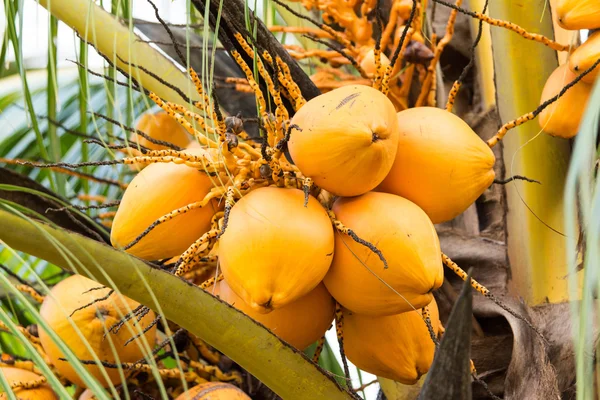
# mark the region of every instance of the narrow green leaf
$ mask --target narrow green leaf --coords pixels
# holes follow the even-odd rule
[[[48,153],[45,148],[44,139],[39,129],[35,111],[33,105],[32,98],[27,79],[23,65],[21,43],[21,39],[17,32],[15,22],[17,10],[16,5],[18,4],[18,0],[13,1],[9,0],[5,0],[7,28],[8,35],[13,46],[15,57],[15,61],[21,77],[23,92],[25,97],[26,105],[31,117],[30,119],[32,127],[36,135],[39,154],[45,159],[49,159]],[[54,175],[50,173],[50,180],[51,186],[55,191],[56,187]]]

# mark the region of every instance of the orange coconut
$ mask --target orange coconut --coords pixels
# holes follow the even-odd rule
[[[223,280],[205,290],[212,293],[265,326],[282,339],[297,348],[302,350],[322,337],[330,326],[334,318],[335,304],[333,299],[322,283],[307,294],[283,307],[266,314],[257,312],[233,292],[225,280]]]
[[[228,225],[219,243],[219,262],[224,276],[232,290],[256,311],[267,312],[284,306],[307,294],[317,286],[327,272],[332,260],[334,245],[334,237],[332,225],[325,210],[316,199],[310,196],[306,208],[304,204],[304,194],[301,190],[270,187],[264,187],[252,191],[243,197],[232,207]]]
[[[182,148],[187,147],[193,139],[190,136],[182,125],[163,111],[156,113],[149,113],[142,115],[137,124],[136,129],[141,131],[152,138],[158,140],[168,142]],[[138,143],[143,146],[152,150],[164,150],[170,148],[162,145],[153,143],[147,139],[134,133],[131,135],[130,140],[134,144]]]
[[[421,310],[407,312],[390,316],[376,317],[357,314],[344,309],[343,327],[344,331],[344,349],[349,360],[360,369],[378,376],[394,380],[408,385],[415,384],[421,376],[428,371],[433,361],[435,346],[422,316]],[[434,299],[429,305],[432,326],[436,335],[440,333],[439,313],[436,303]]]
[[[177,209],[204,199],[213,186],[210,178],[205,172],[182,164],[166,163],[154,163],[142,170],[130,183],[124,194],[113,221],[111,236],[111,243],[116,247],[125,247],[159,218]],[[148,260],[155,260],[167,258],[182,254],[190,245],[210,229],[211,218],[219,208],[218,199],[213,199],[204,206],[177,216],[164,223],[158,225],[136,244],[125,251],[138,257]],[[189,150],[194,154],[202,154],[203,150]]]
[[[59,398],[52,390],[49,384],[44,384],[33,389],[16,388],[12,390],[17,399],[22,400],[58,400]],[[10,384],[21,382],[32,382],[42,377],[33,372],[17,368],[5,366],[1,366],[0,369],[6,380]],[[7,399],[9,398],[6,393],[0,393],[0,399]]]
[[[360,65],[363,70],[369,75],[374,75],[376,72],[376,62],[373,48],[368,49],[370,50],[365,51],[365,55],[362,58]],[[390,64],[389,58],[382,52],[380,60],[382,66],[386,66]]]
[[[250,400],[252,399],[239,388],[230,384],[222,382],[208,382],[195,386],[178,396],[175,400]]]
[[[154,139],[169,143],[182,148],[186,148],[192,142],[192,138],[183,127],[174,119],[164,112],[161,111],[157,113],[149,113],[143,114],[136,125],[136,129],[140,131]],[[138,144],[151,150],[163,150],[170,149],[170,147],[154,143],[140,135],[136,133],[132,133],[129,138],[129,145],[133,148],[121,151],[130,156],[142,156],[143,154],[137,150]],[[128,165],[131,170],[137,170],[145,168],[149,163],[138,163]]]
[[[540,113],[538,122],[541,128],[548,134],[565,138],[570,138],[576,135],[590,96],[592,86],[584,82],[580,81],[564,93],[562,97],[547,107]],[[560,93],[563,87],[574,80],[577,76],[569,69],[567,64],[560,66],[551,74],[547,80],[541,95],[540,104]]]
[[[572,30],[600,28],[600,1],[596,0],[557,0],[556,5],[556,11],[559,25],[566,29]]]
[[[495,175],[493,168],[495,157],[488,145],[462,120],[454,114],[441,109],[430,107],[417,107],[398,112],[400,135],[396,159],[389,173],[377,190],[402,196],[416,204],[424,210],[435,224],[450,220],[465,211],[493,182]]]
[[[318,96],[306,103],[292,118],[291,124],[299,126],[301,130],[292,130],[289,145],[289,151],[294,162],[305,176],[311,177],[318,186],[336,195],[343,196],[353,196],[362,194],[376,187],[389,172],[397,150],[398,128],[394,105],[385,95],[369,86],[357,85],[347,85]]]
[[[384,193],[370,192],[361,196],[350,198],[341,198],[335,201],[333,208],[337,218],[347,227],[355,232],[358,237],[375,245],[382,253],[388,264],[387,270],[377,255],[366,247],[352,240],[348,235],[335,234],[335,252],[333,262],[324,280],[325,285],[331,294],[342,306],[358,313],[372,315],[391,315],[422,307],[430,303],[432,298],[432,291],[440,287],[443,282],[443,270],[439,240],[433,225],[425,213],[413,203],[401,197]]]
[[[409,18],[414,4],[413,0],[400,0],[397,4],[399,16],[402,20],[407,21]]]
[[[139,306],[137,302],[114,293],[106,300],[99,301],[92,305],[74,312],[77,309],[103,297],[108,293],[109,288],[89,291],[102,286],[96,282],[80,275],[74,275],[65,279],[53,287],[41,306],[40,315],[50,327],[80,360],[94,360],[92,354],[85,344],[80,335],[85,339],[99,360],[114,363],[118,359],[122,362],[134,362],[144,357],[144,339],[149,347],[155,344],[156,326],[150,329],[140,338],[124,347],[125,342],[141,332],[154,320],[155,314],[151,311],[143,317],[139,323],[129,321],[116,333],[105,334],[109,328],[129,312]],[[60,359],[66,357],[45,330],[40,327],[39,338],[42,346],[48,357],[59,372],[70,381],[80,386],[84,386],[84,382],[69,363]],[[86,364],[85,369],[105,386],[109,385],[98,366]],[[114,385],[120,381],[118,369],[105,368],[109,378]],[[111,342],[114,347],[117,354],[113,353]],[[71,320],[78,330],[69,321],[69,316]]]
[[[576,74],[580,74],[590,68],[600,59],[600,30],[590,35],[587,40],[570,55],[569,62],[569,69]],[[593,84],[598,76],[600,70],[600,66],[598,66],[581,79],[586,83]]]

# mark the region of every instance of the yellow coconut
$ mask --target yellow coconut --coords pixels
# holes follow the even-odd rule
[[[326,274],[332,260],[334,245],[333,228],[325,210],[316,199],[310,196],[306,208],[304,204],[304,194],[301,190],[270,187],[263,187],[252,191],[243,197],[232,207],[228,225],[219,243],[219,263],[227,283],[245,302],[258,312],[267,312],[284,306],[302,297],[314,289]]]
[[[144,339],[148,346],[153,346],[157,327],[152,327],[144,335],[125,346],[125,342],[143,331],[155,319],[155,314],[151,311],[138,322],[129,321],[116,333],[106,333],[109,328],[122,319],[124,315],[138,307],[138,303],[126,297],[114,293],[108,298],[80,310],[76,310],[107,295],[109,288],[95,290],[103,285],[80,275],[73,275],[54,286],[42,304],[40,314],[44,320],[80,360],[93,360],[92,354],[80,336],[80,333],[99,360],[115,364],[117,357],[122,362],[134,362],[144,357]],[[84,386],[84,382],[68,361],[60,360],[66,357],[46,331],[39,327],[39,338],[42,346],[48,357],[59,373],[78,386]],[[109,385],[98,366],[94,365],[84,366],[104,387]],[[109,379],[114,385],[121,381],[118,369],[106,368]],[[68,317],[73,314],[70,318],[75,327],[70,322]]]
[[[265,326],[280,338],[297,348],[302,350],[322,337],[330,326],[334,318],[335,304],[333,299],[322,283],[307,294],[285,306],[265,314],[257,312],[233,292],[225,280],[223,280],[205,290],[212,293]]]
[[[581,120],[585,111],[591,92],[592,86],[584,82],[580,81],[564,93],[562,97],[543,110],[539,117],[538,121],[541,128],[548,134],[565,138],[571,138],[577,134]],[[567,63],[556,69],[547,80],[541,95],[540,104],[560,93],[562,89],[576,78],[576,75],[569,69]]]
[[[32,389],[16,388],[11,390],[18,400],[58,400],[59,398],[52,390],[49,384],[47,383]],[[10,384],[21,382],[27,383],[28,382],[34,382],[42,377],[33,372],[17,368],[5,366],[1,366],[0,369],[6,380]],[[0,393],[0,399],[9,399],[8,395],[5,393]]]
[[[208,382],[196,386],[178,396],[175,400],[251,400],[251,398],[245,394],[242,390],[237,387],[227,383],[221,382]]]
[[[396,159],[388,175],[376,190],[401,196],[413,202],[423,209],[435,224],[450,220],[465,211],[493,182],[495,175],[493,168],[495,157],[488,145],[463,121],[455,115],[442,109],[430,107],[418,107],[399,112],[397,116],[400,128],[400,134]]]
[[[333,262],[324,280],[325,285],[333,297],[346,308],[358,313],[372,315],[391,315],[422,307],[430,303],[432,299],[432,291],[440,287],[443,282],[443,270],[439,240],[433,225],[425,213],[413,203],[401,197],[385,193],[371,192],[361,196],[350,198],[340,198],[334,203],[333,210],[340,221],[362,239],[371,243],[381,251],[388,264],[388,268],[384,269],[384,264],[373,251],[342,234],[335,234],[335,252]]]
[[[580,74],[593,66],[600,58],[600,30],[590,35],[586,41],[570,55],[569,62],[569,69],[576,74]],[[582,81],[586,83],[593,84],[597,77],[600,70],[600,66],[596,66],[592,71],[582,78]]]
[[[349,85],[338,88],[314,98],[305,104],[292,118],[291,124],[299,126],[300,130],[292,130],[289,145],[289,151],[294,162],[305,176],[312,178],[317,185],[333,194],[341,196],[353,196],[362,194],[376,187],[390,170],[397,150],[398,128],[394,105],[385,95],[369,86],[357,85]]]
[[[150,165],[140,172],[131,182],[125,192],[113,221],[111,236],[111,243],[116,247],[125,247],[159,218],[173,211],[190,204],[202,201],[213,187],[211,179],[205,172],[182,164],[166,163],[156,163]],[[136,244],[125,251],[138,257],[148,260],[155,260],[173,257],[181,254],[195,241],[210,229],[211,218],[220,207],[217,200],[213,199],[204,206],[177,216],[157,226]],[[204,151],[196,149],[189,152],[199,155]]]
[[[600,28],[600,1],[596,0],[557,0],[556,5],[556,13],[558,18],[558,22],[563,28],[571,30],[590,29]]]
[[[389,316],[377,317],[362,315],[345,310],[343,323],[345,352],[349,360],[360,369],[378,376],[394,380],[409,385],[415,384],[423,374],[427,372],[433,362],[435,347],[427,327],[422,317],[421,310],[407,312]],[[439,335],[441,326],[436,302],[433,299],[429,306],[432,326],[435,333]]]

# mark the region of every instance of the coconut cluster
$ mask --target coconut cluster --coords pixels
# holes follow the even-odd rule
[[[377,89],[361,85],[348,85],[318,96],[301,107],[289,122],[294,128],[287,143],[290,157],[295,166],[320,189],[320,195],[294,188],[271,185],[250,190],[227,211],[227,221],[210,254],[218,259],[218,270],[224,277],[205,289],[262,323],[290,345],[303,349],[321,338],[334,321],[336,302],[341,306],[336,316],[344,320],[343,334],[349,359],[363,370],[405,383],[414,383],[428,370],[433,358],[434,344],[421,311],[427,306],[435,336],[442,331],[432,293],[444,282],[439,239],[433,224],[450,220],[465,210],[494,180],[494,155],[488,146],[458,117],[444,110],[426,107],[397,112],[389,99]],[[176,209],[201,201],[215,184],[205,172],[183,164],[156,163],[146,166],[133,180],[125,192],[113,224],[111,238],[114,246],[123,246],[133,240],[158,218]],[[215,200],[201,207],[163,222],[126,251],[148,260],[176,258],[214,225],[213,216],[224,209],[224,202]],[[189,145],[187,152],[202,152],[207,150]],[[372,349],[366,342],[378,344]]]

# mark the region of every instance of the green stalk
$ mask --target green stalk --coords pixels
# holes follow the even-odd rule
[[[5,31],[3,35],[1,36],[3,37],[2,42],[2,46],[0,50],[0,78],[2,78],[4,73],[5,67],[6,53],[7,55],[9,37],[8,35],[8,31]]]
[[[134,104],[133,96],[133,92],[132,67],[128,67],[128,73],[127,99],[126,114],[126,122],[125,122],[127,126],[132,126],[134,119],[135,120],[133,102]],[[129,32],[133,32],[133,21],[132,16],[130,11],[132,7],[131,8],[130,0],[122,0],[122,18],[127,20]],[[131,48],[127,58],[131,59]]]
[[[0,218],[3,228],[0,232],[0,239],[13,248],[44,259],[63,268],[73,270],[102,284],[113,287],[127,297],[157,310],[158,304],[165,317],[204,340],[210,345],[221,351],[285,399],[305,399],[350,400],[352,396],[315,365],[301,352],[286,344],[249,317],[207,292],[171,274],[151,267],[146,263],[123,252],[73,233],[14,215],[0,209]],[[55,243],[61,243],[62,249],[56,248]]]
[[[112,80],[106,83],[105,89],[107,93],[106,111],[108,118],[114,119],[115,104],[117,100],[116,95],[117,85],[114,83],[117,72],[115,67],[108,65],[106,68],[108,77]],[[111,0],[110,13],[118,18],[119,15],[119,6],[120,2],[117,0]],[[113,124],[108,123],[106,125],[108,129],[107,132],[111,138],[114,133],[114,128],[115,128]],[[110,59],[114,65],[114,56],[110,57]]]
[[[48,54],[47,71],[47,116],[53,120],[56,120],[57,110],[58,89],[57,76],[57,48],[56,44],[57,40],[58,21],[55,17],[49,16]],[[60,138],[57,133],[57,127],[53,124],[49,123],[47,129],[50,146],[50,150],[51,160],[55,162],[60,161],[62,155]],[[57,194],[66,198],[66,177],[60,174],[55,174]]]
[[[567,301],[569,297],[567,279],[563,208],[563,191],[570,153],[570,146],[567,140],[550,136],[542,132],[536,119],[510,131],[503,140],[503,152],[507,176],[519,174],[540,181],[541,185],[514,181],[506,186],[507,194],[507,240],[512,279],[509,286],[531,306],[547,302],[553,303]],[[502,124],[533,110],[538,107],[542,90],[547,78],[558,65],[556,52],[537,42],[529,41],[506,29],[492,28],[492,36],[497,102]],[[490,1],[490,16],[515,23],[528,31],[553,37],[551,13],[544,13],[544,3],[536,0],[524,0],[518,8],[513,0]]]
[[[79,113],[80,119],[79,132],[87,132],[88,126],[87,106],[88,80],[87,73],[84,69],[80,68],[79,71]],[[87,44],[84,40],[80,40],[79,53],[79,63],[87,66]],[[88,144],[82,141],[80,142],[81,150],[81,161],[86,163],[89,159],[89,153]],[[84,194],[89,194],[89,181],[85,179],[82,182]],[[86,167],[81,170],[85,173],[89,173],[90,169]],[[89,200],[84,203],[89,206]]]

